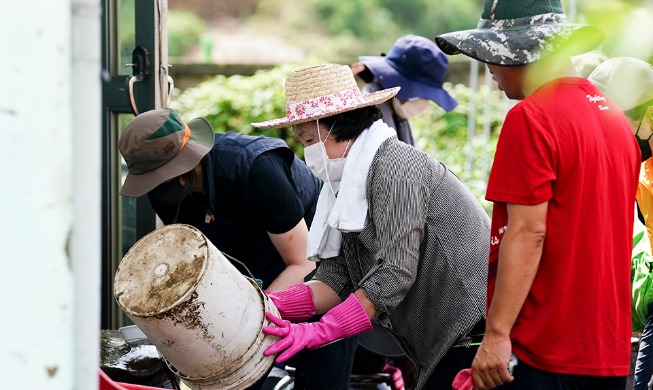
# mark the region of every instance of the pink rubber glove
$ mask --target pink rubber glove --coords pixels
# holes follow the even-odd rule
[[[364,309],[353,293],[347,299],[327,312],[318,322],[294,324],[286,320],[280,319],[266,311],[266,318],[278,327],[264,326],[262,330],[267,335],[277,336],[283,338],[264,350],[265,357],[284,351],[281,355],[277,357],[276,362],[281,364],[306,347],[312,350],[338,340],[356,335],[372,329],[372,325]]]
[[[312,290],[308,285],[302,283],[291,286],[286,290],[275,292],[271,292],[265,291],[268,296],[279,311],[282,319],[294,322],[300,322],[308,319],[316,314],[316,310]]]
[[[386,361],[386,362],[382,370],[382,372],[391,374],[392,386],[392,390],[405,390],[405,387],[402,372],[399,368],[394,366]]]
[[[464,369],[459,372],[455,377],[452,384],[452,390],[474,390],[476,389],[473,383],[472,374],[472,370],[468,368],[469,369]]]

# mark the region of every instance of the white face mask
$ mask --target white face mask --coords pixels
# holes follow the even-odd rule
[[[407,119],[411,118],[420,114],[428,107],[429,101],[428,99],[419,99],[406,101],[402,104],[398,99],[394,98],[392,101],[392,105],[394,110],[397,115],[403,118]]]
[[[319,129],[319,120],[315,123],[317,123],[319,142],[304,148],[304,155],[307,166],[315,176],[319,178],[326,183],[329,182],[338,182],[341,180],[346,160],[344,157],[349,147],[351,141],[349,141],[341,158],[329,159],[327,155],[324,142],[326,142],[331,132],[333,124],[324,141],[321,140]]]

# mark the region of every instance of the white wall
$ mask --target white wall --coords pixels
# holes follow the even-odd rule
[[[49,0],[45,1],[10,1],[0,5],[0,152],[0,274],[0,363],[3,387],[10,389],[97,389],[99,333],[100,261],[100,136],[101,132],[100,39],[100,1]]]

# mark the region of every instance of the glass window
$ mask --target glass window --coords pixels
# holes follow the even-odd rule
[[[132,52],[135,46],[135,0],[119,0],[117,4],[118,9],[117,12],[118,17],[117,22],[117,41],[118,39],[117,46],[119,62],[118,62],[116,71],[118,75],[128,75],[132,74],[132,67],[127,65],[132,62]]]

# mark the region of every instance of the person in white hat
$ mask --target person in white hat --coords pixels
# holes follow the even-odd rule
[[[639,218],[646,227],[649,255],[653,246],[653,162],[651,148],[653,133],[653,66],[642,60],[630,57],[617,57],[608,59],[596,67],[588,76],[588,80],[594,84],[624,111],[630,123],[632,131],[638,142],[642,156],[642,163],[637,190],[637,209]],[[639,294],[643,299],[633,299],[633,329],[642,332],[637,359],[634,371],[633,390],[648,390],[653,377],[653,312],[653,293],[649,292],[650,285],[634,286],[643,290]],[[635,295],[639,292],[634,290]]]
[[[560,0],[486,0],[478,28],[439,35],[434,40],[447,55],[461,53],[486,64],[499,86],[510,99],[521,100],[508,112],[501,130],[487,186],[486,199],[493,202],[489,276],[487,324],[484,337],[472,366],[473,385],[481,390],[499,388],[523,390],[606,389],[624,389],[629,372],[631,347],[630,282],[634,202],[640,154],[623,113],[597,88],[574,71],[570,57],[595,49],[605,35],[594,27],[567,23]],[[519,359],[512,376],[508,370],[511,353]]]
[[[443,164],[413,147],[398,140],[395,131],[383,122],[377,105],[394,97],[400,88],[386,89],[363,95],[347,65],[323,64],[297,69],[288,76],[285,84],[286,117],[252,124],[263,129],[290,126],[303,145],[306,163],[313,173],[325,182],[319,198],[315,217],[309,231],[308,257],[320,262],[316,273],[311,280],[292,289],[302,292],[309,299],[301,299],[296,293],[292,312],[313,311],[325,314],[318,323],[307,323],[290,311],[280,311],[283,319],[266,315],[276,326],[264,327],[263,332],[282,338],[265,351],[265,355],[280,353],[276,361],[283,362],[304,348],[317,349],[335,340],[346,338],[371,330],[373,320],[395,336],[404,352],[415,363],[418,373],[417,389],[449,389],[457,371],[470,366],[476,349],[475,344],[484,325],[489,225],[489,217],[478,201],[460,179]]]
[[[279,139],[261,136],[255,137],[233,132],[215,132],[205,118],[197,118],[186,123],[172,108],[160,108],[141,113],[128,123],[120,139],[120,151],[127,165],[128,173],[121,191],[122,195],[132,197],[147,196],[154,210],[164,224],[183,223],[196,227],[220,250],[231,259],[241,272],[261,281],[261,285],[274,301],[274,294],[302,281],[316,266],[305,258],[308,229],[322,184],[294,154],[285,142]],[[296,382],[299,387],[325,386],[337,389],[348,384],[352,366],[355,342],[348,340],[330,346],[320,351],[308,351],[293,362],[296,369]],[[250,388],[263,387],[263,379]]]
[[[587,78],[610,98],[625,114],[631,125],[632,130],[639,144],[643,162],[652,156],[651,145],[653,141],[653,132],[651,118],[653,114],[653,109],[649,108],[653,106],[653,66],[645,61],[631,57],[618,57],[608,59],[595,67]]]

